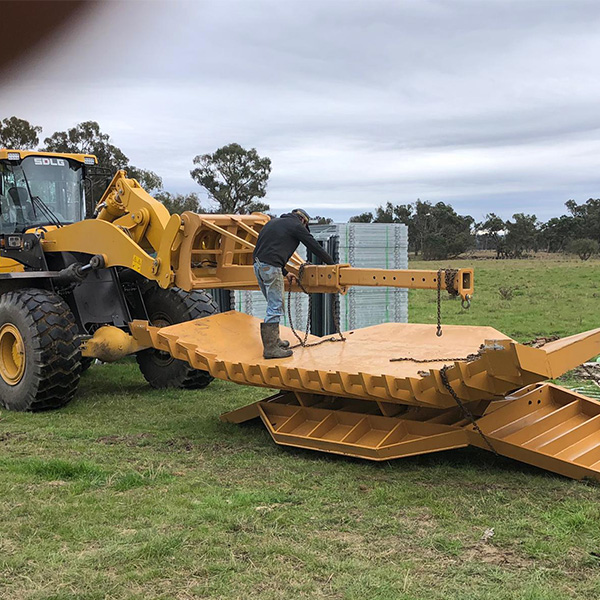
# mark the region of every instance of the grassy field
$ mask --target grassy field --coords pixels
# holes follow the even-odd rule
[[[473,267],[475,271],[475,293],[471,308],[467,311],[461,310],[460,301],[444,295],[442,307],[443,322],[464,325],[489,325],[519,341],[526,341],[536,337],[553,335],[566,336],[600,326],[600,260],[583,261],[547,257],[543,259],[511,260],[457,260],[444,263],[438,266],[457,268]],[[436,322],[436,294],[425,291],[409,291],[410,318],[411,322]],[[430,262],[413,261],[410,268],[425,269],[436,268]]]
[[[0,598],[10,600],[248,598],[416,599],[558,600],[600,598],[600,485],[571,481],[473,448],[379,465],[278,447],[258,423],[236,426],[219,422],[218,414],[265,396],[264,391],[216,381],[206,390],[195,392],[150,390],[133,364],[94,366],[83,378],[78,398],[64,410],[40,414],[0,414]],[[566,335],[597,326],[600,263],[545,261],[476,261],[476,300],[469,313],[462,313],[457,301],[444,300],[444,323],[490,324],[522,341],[543,334]],[[435,322],[435,294],[416,291],[410,295],[412,321]],[[499,287],[513,287],[512,299],[502,299]],[[481,538],[492,527],[495,535],[485,543]],[[430,263],[414,263],[414,267],[433,268]]]

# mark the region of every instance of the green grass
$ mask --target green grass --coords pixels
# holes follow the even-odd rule
[[[444,293],[442,305],[442,318],[444,323],[464,325],[489,325],[519,341],[526,341],[535,337],[555,335],[565,336],[600,327],[600,260],[583,261],[560,258],[521,260],[457,260],[434,264],[430,262],[412,261],[409,267],[419,269],[456,268],[473,267],[475,271],[475,292],[471,308],[466,311],[462,309],[460,299],[453,299]],[[410,290],[409,294],[410,322],[434,323],[436,319],[437,298],[435,292]],[[504,299],[499,290],[503,290],[511,299]]]
[[[264,397],[266,391],[216,381],[204,391],[156,391],[146,385],[133,363],[92,367],[83,379],[76,401],[61,411],[37,414],[0,413],[0,598],[12,600],[250,598],[272,599],[307,598],[359,599],[550,600],[600,597],[600,486],[572,481],[474,448],[377,464],[276,446],[258,422],[239,426],[219,422],[218,414]],[[462,314],[455,301],[444,301],[445,322],[489,324],[519,339],[554,333],[565,335],[596,326],[599,263],[483,261],[476,263],[476,299],[470,313]],[[435,321],[434,293],[411,293],[411,320]],[[524,288],[508,302],[500,299],[496,288],[507,281]],[[480,541],[484,532],[493,526],[495,534],[487,543]],[[531,298],[537,298],[537,311],[531,307]],[[425,262],[418,267],[436,268]]]

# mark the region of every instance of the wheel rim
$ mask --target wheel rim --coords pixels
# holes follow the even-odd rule
[[[0,375],[5,382],[14,386],[20,382],[24,374],[26,361],[23,339],[17,328],[14,325],[6,323],[0,329]]]
[[[174,362],[174,359],[169,352],[159,350],[155,349],[153,353],[153,358],[156,365],[164,368]],[[155,313],[151,321],[151,325],[160,328],[172,325],[172,323],[168,316],[163,313]]]

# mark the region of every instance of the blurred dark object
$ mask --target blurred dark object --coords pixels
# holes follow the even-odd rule
[[[22,60],[26,60],[32,51],[42,45],[61,29],[68,25],[94,5],[95,1],[75,0],[33,0],[29,1],[15,0],[2,0],[0,4],[0,72],[4,72]]]

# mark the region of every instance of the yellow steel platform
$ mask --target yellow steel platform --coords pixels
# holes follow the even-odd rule
[[[380,415],[374,403],[312,395],[301,395],[285,392],[223,415],[221,420],[238,423],[260,417],[275,442],[279,444],[380,461],[458,448],[473,445],[525,463],[577,479],[588,477],[600,480],[600,403],[550,383],[540,383],[524,388],[505,401],[479,403],[472,406],[477,424],[487,438],[487,442],[457,407],[441,410],[406,407],[393,417]]]
[[[242,313],[231,311],[194,321],[161,328],[148,326],[147,322],[135,321],[131,324],[131,332],[139,342],[164,351],[217,378],[247,385],[370,400],[387,404],[406,404],[444,408],[455,406],[455,401],[441,380],[439,372],[446,364],[448,378],[455,392],[465,401],[498,399],[523,386],[558,376],[600,352],[600,329],[552,342],[541,348],[533,348],[519,344],[491,327],[445,325],[442,337],[436,337],[436,325],[387,323],[345,333],[346,341],[295,349],[292,357],[268,361],[262,357],[259,319]],[[393,358],[410,358],[420,360],[447,359],[425,363],[407,361],[389,362]],[[296,340],[289,329],[282,327],[281,336],[293,344]],[[473,360],[465,359],[478,351],[479,356]]]
[[[237,423],[260,417],[276,443],[375,460],[385,460],[473,445],[574,478],[592,477],[600,480],[600,403],[542,381],[558,376],[600,353],[600,328],[553,342],[538,348],[522,345],[490,327],[444,326],[443,337],[436,337],[436,325],[388,323],[345,333],[346,341],[296,349],[290,358],[271,360],[263,359],[259,319],[233,311],[159,329],[137,320],[129,326],[139,345],[160,349],[218,378],[242,384],[283,390],[276,395],[222,416],[223,420]],[[296,342],[290,330],[282,327],[282,338]]]

